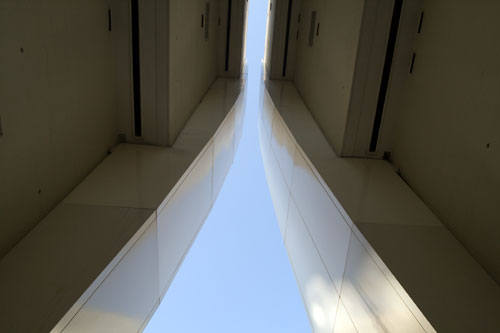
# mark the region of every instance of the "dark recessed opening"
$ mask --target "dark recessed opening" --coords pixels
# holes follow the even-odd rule
[[[309,40],[308,44],[311,48],[313,46],[314,40],[314,35],[316,24],[316,11],[312,11],[311,14],[311,18],[309,34]]]
[[[139,137],[142,135],[141,112],[141,105],[140,82],[140,65],[139,42],[139,7],[138,0],[131,0],[131,8],[132,30],[132,49],[133,81],[134,113],[134,134]]]
[[[108,31],[111,31],[112,29],[112,22],[111,9],[108,9]]]
[[[205,25],[204,36],[207,41],[209,38],[210,19],[210,3],[208,2],[206,2],[205,11]]]
[[[369,149],[370,153],[376,152],[384,108],[391,71],[392,63],[396,42],[403,0],[395,0],[394,6],[386,52],[378,99],[375,115]]]
[[[418,31],[416,32],[421,33],[422,25],[424,14],[424,12],[422,12],[420,16],[419,24],[418,29]]]
[[[409,72],[411,74],[413,73],[414,65],[415,61],[416,53],[413,53]]]
[[[228,0],[228,7],[227,20],[226,39],[226,46],[225,65],[225,71],[227,72],[229,69],[229,61],[230,45],[230,41],[231,21],[232,1],[233,0]]]
[[[286,76],[287,62],[288,58],[289,38],[291,21],[292,1],[293,0],[289,0],[288,3],[287,23],[286,28],[285,46],[284,49],[284,58],[283,63],[282,76],[284,77]]]

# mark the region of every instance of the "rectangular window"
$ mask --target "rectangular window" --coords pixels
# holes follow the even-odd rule
[[[229,70],[229,63],[230,43],[231,22],[232,4],[232,0],[228,0],[228,11],[227,16],[226,37],[226,45],[225,66],[225,71],[228,72]]]
[[[140,90],[141,92],[140,81],[140,58],[139,45],[140,47],[139,38],[139,0],[131,0],[131,9],[132,43],[132,54],[133,88],[133,92],[134,100],[133,98],[134,108],[134,133],[136,137],[141,137],[142,133],[141,102],[141,97]]]

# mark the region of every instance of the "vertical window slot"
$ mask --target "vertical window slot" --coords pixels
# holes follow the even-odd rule
[[[134,120],[134,130],[135,136],[139,137],[142,136],[141,111],[141,104],[140,81],[140,73],[139,30],[139,0],[131,0],[131,9],[132,31],[132,46],[133,88]]]
[[[415,61],[416,53],[413,53],[410,67],[410,71],[409,71],[411,75],[413,73],[414,65]]]
[[[282,72],[282,76],[284,77],[286,76],[287,62],[289,43],[290,28],[291,22],[292,1],[293,0],[289,0],[288,5],[287,21],[285,42],[283,64]]]
[[[402,7],[403,0],[395,0],[391,22],[387,46],[380,87],[374,120],[370,142],[369,147],[369,152],[373,153],[376,152],[382,119],[391,71],[398,30]]]
[[[317,13],[316,11],[312,11],[311,14],[311,18],[309,34],[309,40],[308,44],[311,48],[313,46],[314,40],[314,35],[316,24],[316,17]]]
[[[420,16],[419,24],[417,32],[418,33],[420,34],[421,33],[422,25],[424,14],[424,12],[422,12]]]
[[[209,38],[210,16],[210,3],[208,2],[206,2],[205,11],[205,27],[204,36],[207,41]]]
[[[108,31],[112,31],[112,19],[111,10],[112,9],[108,8]]]
[[[230,44],[231,22],[232,4],[232,0],[228,0],[227,24],[226,35],[226,47],[225,66],[226,73],[229,69],[229,64]]]

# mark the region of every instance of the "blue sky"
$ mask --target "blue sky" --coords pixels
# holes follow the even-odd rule
[[[264,52],[266,21],[268,0],[250,0],[247,36],[247,57],[249,72],[247,103],[243,136],[232,167],[216,202],[211,212],[186,258],[145,332],[204,333],[306,333],[311,331],[299,291],[280,234],[265,177],[258,140],[257,123],[261,62]]]

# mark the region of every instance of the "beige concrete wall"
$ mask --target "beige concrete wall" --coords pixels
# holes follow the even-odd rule
[[[170,59],[169,70],[170,75],[169,92],[169,144],[173,144],[188,119],[216,77],[217,55],[219,0],[213,0],[208,1],[202,0],[191,1],[177,0],[170,0],[170,36],[169,55]],[[204,28],[201,27],[201,15],[205,13],[205,3],[210,2],[210,14],[209,23],[210,27],[209,40],[205,40]]]
[[[409,73],[404,91],[395,133],[393,154],[394,162],[401,170],[403,177],[487,271],[500,283],[500,111],[500,46],[498,42],[500,27],[498,18],[500,3],[495,1],[428,1],[422,2],[425,13],[421,34],[417,36],[415,47],[416,56],[413,75]]]
[[[218,35],[217,70],[217,75],[222,77],[235,78],[239,78],[243,69],[243,61],[245,54],[245,36],[248,4],[248,0],[231,0],[231,16],[230,29],[229,58],[227,72],[225,67],[228,14],[228,6],[229,0],[219,0],[219,8],[220,26],[218,26]]]
[[[297,55],[294,82],[304,100],[329,142],[338,154],[340,154],[343,143],[355,64],[364,2],[363,0],[303,0],[300,11],[301,17],[297,47]],[[312,10],[317,10],[317,23],[320,23],[319,35],[314,37],[314,43],[311,48],[308,44]]]
[[[283,68],[286,39],[286,32],[288,17],[288,12],[289,0],[272,0],[272,8],[268,13],[268,26],[265,57],[266,71],[271,79],[284,79],[291,80],[294,76],[295,62],[297,53],[296,49],[299,31],[299,15],[301,7],[301,0],[292,1],[289,32],[287,58],[287,63],[285,76],[283,76]]]
[[[142,14],[151,14],[151,21],[157,23],[153,28],[153,47],[147,52],[156,75],[141,65],[141,80],[148,79],[152,89],[142,96],[146,102],[155,102],[143,110],[143,126],[144,138],[136,139],[133,135],[132,76],[130,6],[129,1],[109,0],[94,0],[78,3],[51,0],[41,1],[26,0],[16,1],[0,2],[0,26],[5,33],[0,40],[0,61],[2,65],[0,81],[0,98],[3,102],[0,114],[4,134],[0,138],[0,258],[16,243],[104,158],[117,142],[119,132],[127,140],[158,144],[172,144],[188,119],[215,79],[216,75],[219,20],[219,0],[210,0],[209,39],[205,39],[205,29],[201,27],[201,15],[205,13],[206,1],[161,0],[142,2]],[[242,53],[243,22],[239,22],[239,52]],[[108,9],[112,10],[112,31],[108,31]],[[238,0],[234,8],[245,7],[246,2]]]
[[[116,92],[113,88],[113,75],[111,41],[114,33],[108,31],[108,2],[101,0],[77,1],[60,1],[11,0],[0,2],[0,73],[0,114],[4,134],[0,138],[0,258],[17,242],[105,157],[108,150],[113,148],[117,137]]]
[[[270,12],[270,24],[272,23],[271,29],[269,32],[270,35],[268,51],[269,53],[266,59],[266,69],[268,74],[271,79],[282,79],[282,73],[284,48],[286,33],[287,10],[288,4],[288,0],[274,0],[272,3],[272,8]]]
[[[134,131],[133,127],[134,123],[133,114],[132,53],[131,20],[131,14],[130,1],[116,0],[108,0],[112,13],[112,37],[111,41],[112,53],[112,63],[114,82],[113,84],[115,93],[118,113],[118,132],[121,134],[124,141],[134,141]]]

